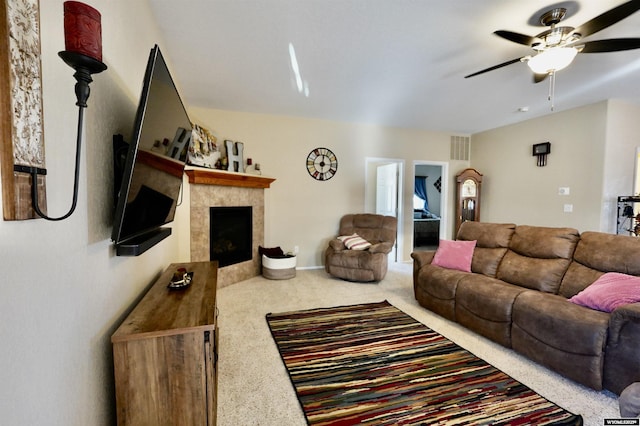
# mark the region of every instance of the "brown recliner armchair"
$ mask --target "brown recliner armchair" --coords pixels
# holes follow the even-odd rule
[[[386,276],[388,264],[387,259],[395,243],[397,227],[397,221],[396,217],[371,214],[348,214],[341,218],[338,236],[330,241],[325,253],[325,269],[327,273],[346,280],[363,282],[380,281]],[[372,245],[364,250],[349,249],[339,237],[351,236],[355,233]]]

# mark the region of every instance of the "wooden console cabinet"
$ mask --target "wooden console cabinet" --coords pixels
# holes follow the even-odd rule
[[[216,321],[216,298],[217,262],[194,262],[190,263],[175,263],[170,265],[112,336],[115,377],[117,418],[119,425],[191,425],[216,425],[217,359],[218,331]],[[181,267],[193,272],[192,282],[187,288],[171,290],[167,287],[175,271]]]

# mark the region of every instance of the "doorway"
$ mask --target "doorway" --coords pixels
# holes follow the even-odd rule
[[[635,175],[634,186],[633,195],[635,196],[639,196],[640,194],[640,147],[636,147],[635,170]]]
[[[389,261],[394,262],[398,262],[402,257],[402,245],[403,241],[402,222],[402,194],[404,170],[404,160],[384,158],[376,158],[366,157],[365,162],[365,212],[379,214],[396,217],[398,221],[396,238],[396,242],[389,256]]]
[[[414,161],[413,172],[414,183],[412,204],[413,208],[413,250],[434,250],[439,245],[439,240],[444,238],[447,219],[447,199],[448,187],[447,183],[448,169],[448,164],[442,162]]]

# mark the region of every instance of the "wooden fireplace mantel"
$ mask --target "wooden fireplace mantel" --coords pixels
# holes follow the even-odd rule
[[[275,181],[275,178],[271,178],[258,175],[249,174],[224,171],[212,169],[188,168],[184,170],[189,179],[189,184],[198,184],[213,185],[230,186],[256,188],[269,188],[271,183]]]

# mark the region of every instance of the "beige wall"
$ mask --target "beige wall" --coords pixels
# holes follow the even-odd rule
[[[618,101],[605,101],[599,103],[472,135],[471,165],[484,174],[481,220],[485,221],[550,226],[571,226],[583,231],[592,230],[615,232],[615,202],[618,195],[629,195],[633,187],[634,160],[637,144],[639,107]],[[546,167],[538,167],[531,151],[533,144],[551,141],[551,150]],[[559,187],[570,187],[570,195],[559,195]],[[565,203],[573,206],[573,213],[564,212]]]
[[[138,258],[120,258],[115,256],[110,240],[112,221],[112,134],[121,133],[129,138],[149,51],[155,43],[163,44],[146,1],[114,0],[84,0],[102,13],[104,61],[110,69],[94,77],[86,115],[78,207],[72,217],[60,222],[33,220],[13,222],[0,221],[0,250],[3,269],[0,290],[0,318],[2,325],[0,400],[0,423],[8,425],[114,425],[114,396],[110,336],[127,311],[144,290],[170,262],[182,260],[175,234]],[[77,115],[75,103],[73,71],[58,57],[57,52],[64,49],[63,0],[40,0],[41,23],[44,126],[49,214],[56,217],[67,211],[71,202]],[[186,210],[179,207],[178,216],[184,215]]]
[[[328,242],[337,233],[340,216],[348,213],[365,211],[365,159],[369,157],[405,160],[402,230],[404,235],[400,261],[409,261],[412,241],[411,199],[413,190],[412,161],[419,160],[448,161],[450,134],[385,127],[367,124],[361,124],[206,109],[191,107],[190,113],[194,121],[207,127],[217,136],[219,142],[228,139],[244,142],[244,155],[261,164],[263,175],[277,178],[265,195],[265,245],[280,246],[286,251],[299,247],[298,267],[316,267],[324,264],[322,254]],[[315,147],[327,147],[335,153],[339,162],[337,174],[328,181],[322,182],[311,179],[306,170],[306,156]],[[465,168],[466,162],[456,161],[450,165],[450,181],[456,172]]]

